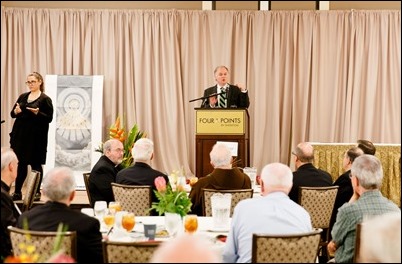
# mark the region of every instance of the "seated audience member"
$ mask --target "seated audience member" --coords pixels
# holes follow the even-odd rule
[[[280,163],[273,163],[265,166],[261,173],[261,192],[263,197],[256,199],[248,199],[240,201],[235,208],[230,229],[223,252],[223,261],[227,263],[242,263],[251,262],[252,250],[252,233],[279,234],[291,234],[304,233],[312,231],[311,219],[309,213],[301,206],[289,199],[288,194],[292,186],[292,170],[287,166]]]
[[[362,263],[401,263],[401,212],[397,212],[395,213],[389,213],[374,217],[368,220],[364,220],[361,231],[360,252],[358,261]]]
[[[210,162],[214,169],[211,173],[206,176],[201,178],[193,185],[189,195],[192,203],[192,213],[201,216],[203,215],[202,205],[203,203],[203,194],[202,189],[205,188],[221,190],[238,189],[251,189],[251,181],[248,176],[237,168],[232,168],[232,160],[233,160],[230,149],[224,143],[216,143],[213,147],[210,153]]]
[[[376,148],[372,142],[368,140],[360,139],[358,140],[357,141],[357,147],[359,147],[365,153],[363,154],[375,155],[376,151]]]
[[[28,223],[29,230],[44,231],[56,231],[60,222],[67,226],[69,231],[77,231],[77,263],[103,263],[102,246],[102,236],[100,232],[100,222],[95,218],[84,214],[69,207],[75,195],[75,186],[76,188],[75,178],[72,170],[66,167],[56,167],[49,171],[44,178],[42,190],[48,200],[44,205],[34,207],[30,210],[25,212],[19,217],[17,225],[19,228],[23,228],[23,222],[25,218]]]
[[[340,175],[333,185],[335,186],[339,186],[331,218],[330,225],[330,231],[335,222],[337,213],[338,212],[338,208],[349,201],[353,194],[353,189],[350,177],[350,171],[353,161],[359,156],[364,154],[360,148],[356,147],[352,147],[347,151],[345,152],[343,160],[343,167],[345,171],[342,175]]]
[[[355,237],[356,225],[361,222],[366,218],[372,216],[380,215],[392,212],[400,212],[398,206],[383,196],[380,191],[383,177],[383,171],[381,163],[378,158],[372,155],[363,154],[355,159],[351,168],[351,179],[354,192],[349,202],[339,208],[335,223],[331,232],[332,240],[328,245],[328,250],[330,254],[335,253],[335,262],[340,263],[351,263],[353,260],[355,245]]]
[[[104,143],[103,148],[103,154],[93,168],[90,175],[89,180],[89,190],[92,198],[92,202],[91,206],[93,207],[96,201],[106,201],[108,204],[110,201],[114,201],[114,197],[111,185],[112,182],[116,182],[116,176],[118,172],[123,167],[119,164],[122,162],[124,151],[123,143],[116,139],[110,139]]]
[[[9,233],[7,229],[8,226],[14,226],[16,225],[19,214],[13,201],[9,193],[11,184],[16,180],[17,174],[18,163],[18,159],[16,155],[12,149],[2,147],[1,150],[1,262],[3,262],[6,257],[12,255],[12,248]]]
[[[133,185],[151,185],[153,190],[157,190],[154,181],[158,176],[163,176],[166,182],[169,183],[169,179],[166,174],[152,168],[151,166],[151,162],[154,156],[154,145],[153,141],[147,138],[141,138],[135,142],[132,150],[132,154],[134,162],[133,165],[118,172],[116,179],[116,182],[120,184]],[[152,201],[155,202],[159,202],[154,193],[152,190]],[[158,214],[154,211],[151,211],[151,214],[156,215]]]
[[[184,233],[172,239],[173,240],[166,241],[155,251],[151,260],[151,263],[221,263],[222,259],[219,253],[214,247],[213,243],[209,240],[206,237],[194,234],[195,235]]]
[[[323,170],[315,168],[312,163],[314,158],[314,150],[312,145],[308,142],[303,142],[298,144],[294,151],[292,153],[295,157],[295,163],[296,171],[293,172],[293,185],[291,190],[289,194],[290,199],[297,203],[298,201],[299,187],[303,186],[310,187],[325,187],[332,186],[332,179],[331,175],[327,172]]]

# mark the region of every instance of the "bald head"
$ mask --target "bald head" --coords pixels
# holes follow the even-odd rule
[[[301,142],[303,143],[299,143],[295,149],[293,154],[296,155],[299,160],[303,163],[312,163],[312,162],[314,158],[314,149],[312,145],[308,142]]]
[[[272,192],[284,192],[288,194],[292,186],[293,182],[293,173],[289,167],[281,163],[272,163],[267,165],[263,168],[261,173],[262,189],[262,195],[264,196]]]
[[[214,249],[214,245],[205,237],[196,234],[192,235],[184,233],[184,234],[178,236],[171,240],[164,242],[155,252],[151,260],[151,263],[221,263],[222,261],[219,252]]]

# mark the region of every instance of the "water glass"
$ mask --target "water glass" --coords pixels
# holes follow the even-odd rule
[[[256,184],[257,168],[253,167],[245,167],[243,170],[245,174],[247,174],[249,177],[251,182],[252,188],[254,188]]]
[[[101,221],[106,212],[107,206],[107,205],[106,201],[96,201],[94,205],[94,208],[95,216]]]
[[[169,236],[174,237],[177,233],[182,225],[181,217],[180,214],[174,213],[165,212],[165,227],[169,234]]]
[[[213,224],[215,228],[228,228],[230,219],[231,199],[232,195],[230,194],[214,193],[211,197],[212,216],[213,220]]]

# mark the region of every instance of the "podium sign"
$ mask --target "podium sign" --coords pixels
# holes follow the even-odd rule
[[[209,109],[201,108],[196,108],[196,133],[195,137],[196,149],[196,177],[204,177],[214,169],[210,163],[209,153],[216,142],[221,141],[228,144],[236,144],[237,148],[237,153],[236,157],[238,162],[235,166],[242,167],[249,166],[250,162],[249,157],[250,150],[249,141],[249,115],[247,109],[237,108],[213,108]]]
[[[196,135],[242,135],[246,133],[246,113],[244,109],[227,109],[223,110],[211,109],[197,109],[196,112]]]

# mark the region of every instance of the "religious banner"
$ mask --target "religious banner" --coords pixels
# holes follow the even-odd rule
[[[65,166],[71,168],[74,172],[76,179],[77,189],[85,189],[82,173],[90,171],[99,158],[101,154],[94,150],[102,140],[102,114],[103,76],[51,75],[47,75],[45,83],[45,91],[52,99],[54,110],[53,121],[50,123],[46,165],[44,169],[44,174],[53,167]]]

